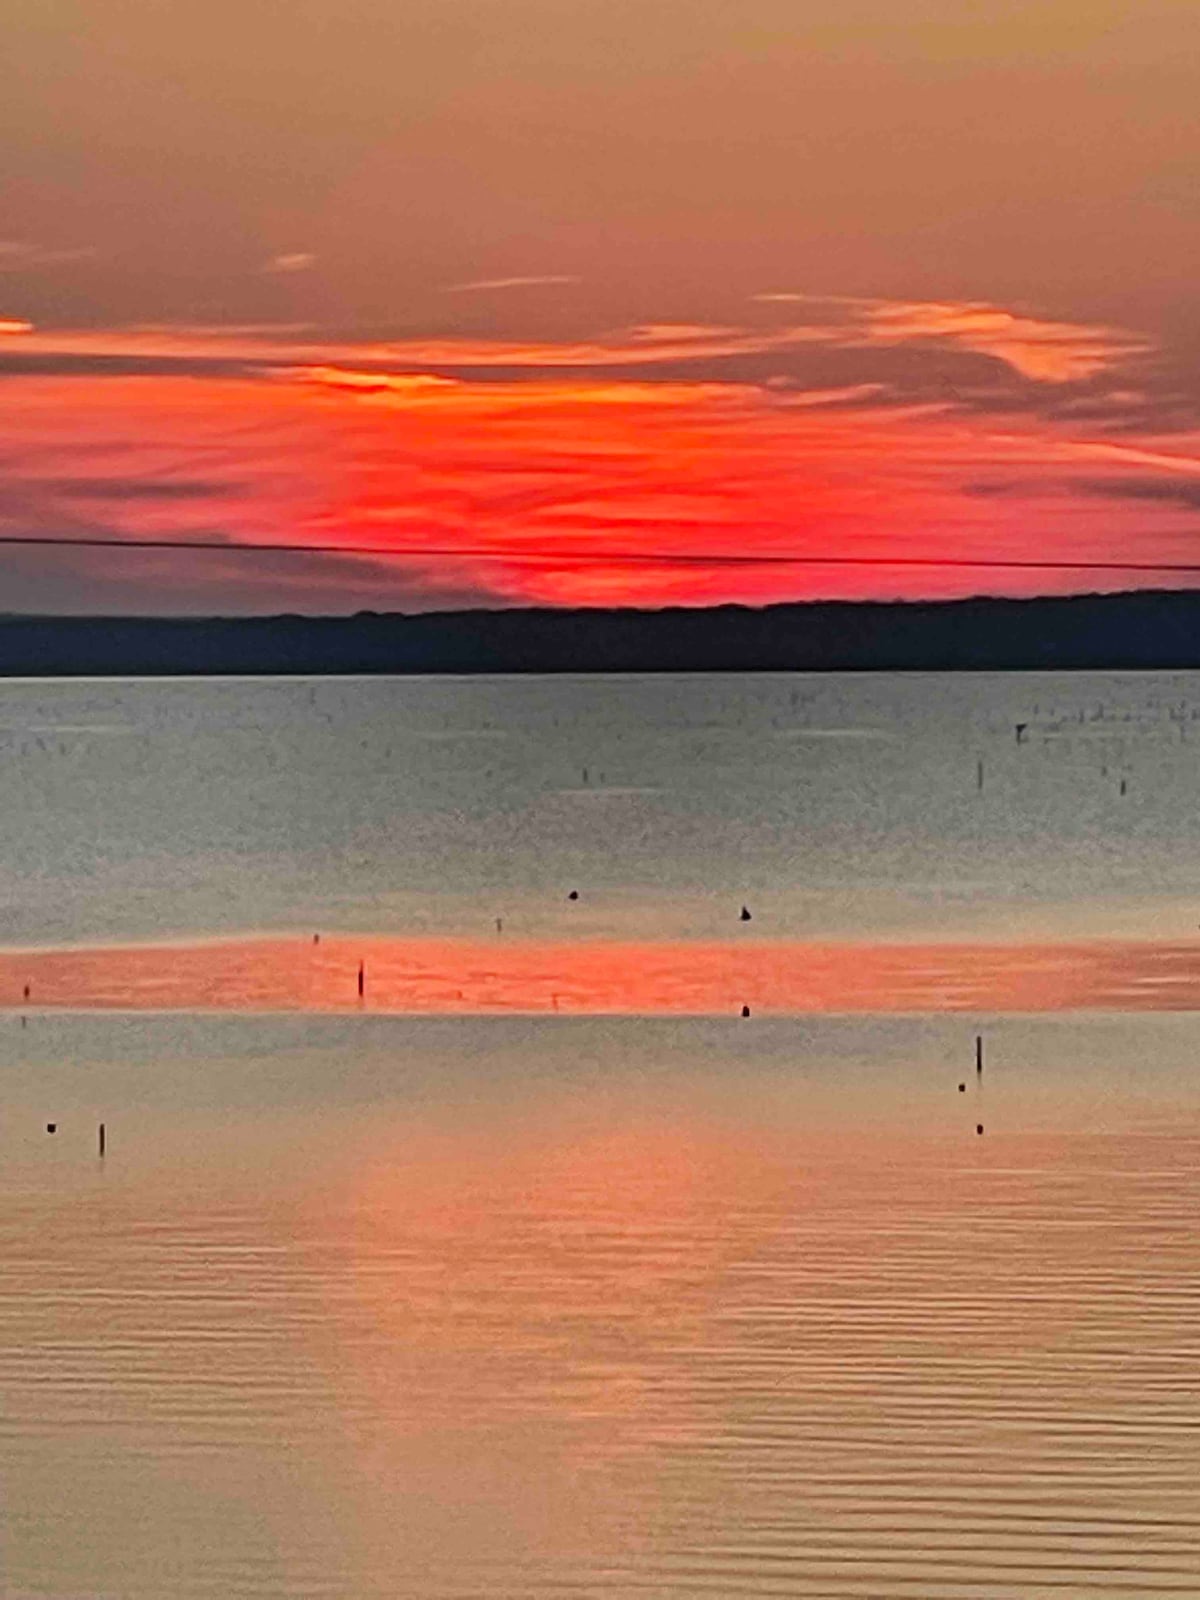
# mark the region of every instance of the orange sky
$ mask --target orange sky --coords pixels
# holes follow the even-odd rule
[[[761,601],[816,595],[1020,593],[1191,581],[1136,575],[888,567],[883,558],[1190,562],[1200,506],[1200,325],[1192,273],[1200,242],[1194,185],[1200,77],[1183,0],[985,0],[985,4],[755,0],[736,8],[679,0],[355,1],[348,11],[296,0],[284,34],[266,0],[215,0],[201,18],[143,0],[112,8],[26,3],[9,42],[23,67],[0,110],[7,176],[0,240],[0,535],[322,544],[326,554],[257,556],[0,548],[6,609],[265,611],[458,604]],[[878,567],[738,565],[705,556],[782,554],[879,558]],[[404,549],[394,559],[337,553],[361,543]]]

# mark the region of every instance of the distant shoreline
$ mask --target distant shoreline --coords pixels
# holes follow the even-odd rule
[[[116,677],[605,674],[675,674],[733,672],[934,672],[1176,670],[1200,669],[1200,591],[1139,591],[1105,595],[911,602],[822,601],[751,607],[636,609],[519,609],[313,617],[183,618],[0,615],[0,678]]]

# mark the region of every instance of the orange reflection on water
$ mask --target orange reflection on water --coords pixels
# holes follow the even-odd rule
[[[192,944],[0,952],[0,1004],[11,1008],[168,1009],[479,1014],[517,1012],[640,1014],[810,1013],[943,1011],[1188,1010],[1200,1008],[1200,945],[1126,941],[1046,944],[849,945],[824,943],[582,942],[367,938],[341,936],[321,941],[263,938]],[[362,999],[357,992],[360,962],[364,973]]]
[[[363,1501],[394,1518],[395,1491],[418,1462],[451,1504],[468,1491],[505,1508],[505,1542],[569,1553],[597,1537],[589,1521],[621,1502],[620,1528],[604,1535],[615,1554],[652,1544],[669,1495],[662,1482],[674,1454],[707,1429],[705,1355],[737,1271],[762,1250],[779,1225],[781,1198],[796,1184],[784,1145],[694,1108],[665,1117],[646,1106],[632,1119],[627,1102],[611,1108],[611,1119],[593,1102],[571,1111],[541,1102],[473,1139],[460,1126],[440,1136],[412,1121],[385,1154],[358,1145],[343,1194],[323,1197],[324,1213],[353,1218],[337,1242],[337,1289],[313,1334],[355,1435],[369,1428],[371,1457]],[[702,1462],[687,1468],[694,1494],[712,1474]],[[504,1463],[494,1482],[476,1481],[481,1465]],[[447,1440],[460,1453],[446,1472]]]

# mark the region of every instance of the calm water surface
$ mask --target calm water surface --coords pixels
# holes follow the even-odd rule
[[[5,1596],[672,1597],[940,1597],[1200,1594],[1200,1018],[1169,1011],[870,1015],[274,1015],[39,1008],[0,1012],[0,1590]],[[711,680],[697,682],[7,686],[0,798],[5,939],[11,948],[282,934],[483,939],[573,948],[590,942],[724,940],[748,900],[756,942],[858,940],[1118,938],[1185,945],[1197,927],[1192,678]]]
[[[774,939],[1190,935],[1200,922],[1200,675],[916,676],[327,680],[10,683],[0,686],[0,880],[4,944],[20,946],[310,930],[479,937],[501,917],[511,938],[724,938],[743,901],[755,910],[745,937]]]

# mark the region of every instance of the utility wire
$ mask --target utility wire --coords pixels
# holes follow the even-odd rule
[[[125,539],[101,536],[71,536],[51,538],[29,535],[0,535],[0,545],[47,549],[101,548],[128,551],[146,550],[204,552],[229,555],[279,555],[377,556],[401,560],[461,559],[558,566],[581,564],[629,563],[656,566],[722,566],[899,567],[914,568],[1124,572],[1200,574],[1200,563],[1096,560],[888,556],[844,556],[771,552],[654,552],[626,550],[577,550],[552,552],[465,546],[404,546],[369,544],[242,543],[176,539]]]

